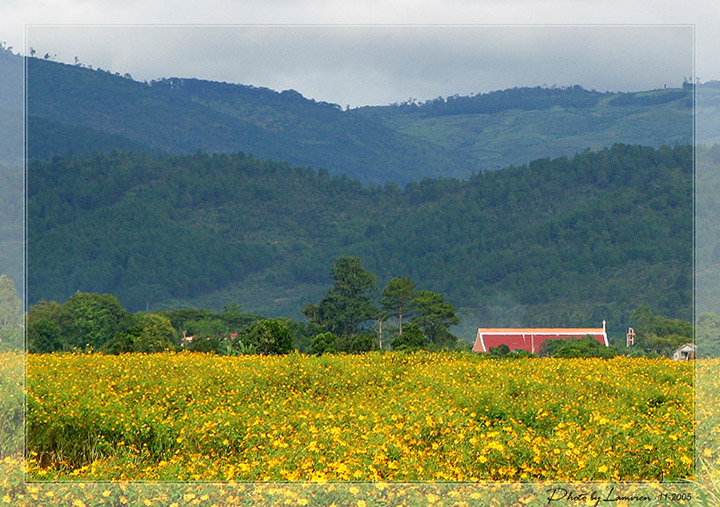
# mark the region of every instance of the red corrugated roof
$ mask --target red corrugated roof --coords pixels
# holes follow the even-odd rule
[[[473,348],[473,352],[488,352],[490,348],[505,344],[512,350],[522,349],[532,353],[537,353],[540,349],[540,344],[549,339],[565,339],[575,337],[579,338],[588,335],[592,336],[603,345],[608,346],[607,336],[604,328],[479,328]]]
[[[605,332],[603,328],[479,328],[477,332],[485,334],[534,334],[574,334],[578,333],[591,334],[602,334]]]

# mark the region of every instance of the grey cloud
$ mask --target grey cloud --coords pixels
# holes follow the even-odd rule
[[[693,72],[693,29],[689,26],[158,26],[32,27],[28,32],[28,42],[40,51],[51,50],[67,62],[77,55],[83,62],[147,80],[169,76],[194,77],[280,89],[294,88],[308,97],[344,105],[383,104],[415,97],[421,100],[458,93],[467,94],[520,86],[579,84],[589,89],[628,91],[678,85]]]

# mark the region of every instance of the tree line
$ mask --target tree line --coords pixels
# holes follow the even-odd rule
[[[373,302],[377,276],[364,268],[358,257],[340,257],[331,268],[331,277],[334,283],[319,303],[307,305],[302,309],[309,323],[324,327],[327,331],[314,337],[310,349],[314,354],[334,351],[357,351],[384,348],[388,342],[393,349],[454,348],[458,338],[449,331],[450,326],[460,323],[454,307],[441,295],[428,290],[417,290],[414,282],[406,277],[397,277],[390,280],[383,290],[379,301]],[[373,328],[367,328],[367,322],[373,322]],[[403,328],[403,320],[407,321]]]
[[[359,353],[372,350],[467,349],[470,345],[459,340],[450,331],[450,327],[459,322],[453,306],[440,294],[418,289],[408,277],[394,277],[386,285],[378,298],[374,298],[377,276],[364,269],[358,257],[340,257],[330,269],[334,283],[319,303],[307,305],[303,310],[307,317],[307,323],[284,318],[268,319],[261,315],[244,312],[236,303],[227,304],[220,312],[195,308],[129,313],[113,295],[78,292],[62,304],[44,300],[31,307],[26,319],[29,353],[45,353],[63,351],[97,351],[114,354],[129,352],[149,353],[170,350],[184,350],[232,355],[243,354],[283,354],[295,350],[311,354],[339,353]],[[611,347],[602,346],[593,337],[544,341],[537,355],[541,357],[613,357],[620,354],[636,357],[669,356],[683,344],[696,342],[699,357],[720,357],[720,317],[710,312],[699,314],[696,326],[685,320],[668,318],[657,314],[647,305],[641,305],[632,312],[631,322],[636,332],[636,343],[630,348],[625,347],[621,337],[611,341]],[[12,280],[4,274],[0,276],[0,350],[23,349],[23,323],[22,304]],[[507,345],[490,348],[487,357],[500,358],[534,357],[529,352],[509,349]]]
[[[600,92],[593,90],[587,90],[578,85],[560,87],[517,87],[510,89],[500,90],[468,96],[453,95],[448,97],[442,97],[422,102],[418,102],[412,99],[403,103],[390,106],[419,113],[429,117],[466,114],[493,114],[512,109],[532,110],[547,109],[553,107],[562,107],[585,108],[595,106],[601,98],[613,94],[609,92]]]
[[[114,354],[132,352],[148,353],[182,349],[231,355],[244,354],[283,354],[295,350],[314,354],[333,353],[355,353],[385,349],[451,349],[457,346],[457,337],[450,333],[449,327],[459,322],[453,306],[445,300],[443,295],[426,290],[417,290],[411,279],[400,277],[392,279],[384,289],[378,301],[374,300],[377,276],[363,267],[359,258],[342,256],[331,267],[331,279],[335,282],[318,304],[309,304],[303,310],[308,322],[300,322],[287,318],[266,318],[259,314],[246,313],[235,303],[228,304],[219,312],[203,309],[189,308],[129,313],[114,295],[78,292],[63,303],[43,300],[31,307],[27,317],[28,350],[34,353],[46,353],[58,351],[96,351]]]

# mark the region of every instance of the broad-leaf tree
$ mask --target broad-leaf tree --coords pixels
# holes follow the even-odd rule
[[[130,316],[114,295],[106,294],[99,294],[78,292],[63,304],[58,315],[59,324],[65,339],[70,347],[83,347],[89,345],[97,349],[113,338],[117,332],[121,331],[125,327]]]
[[[713,313],[708,312],[702,313],[698,316],[696,334],[696,341],[698,348],[698,356],[703,357],[720,357],[720,317]]]
[[[252,347],[257,353],[269,355],[280,354],[287,354],[292,350],[293,344],[292,336],[289,326],[281,319],[264,319],[255,322],[246,328],[246,329],[239,337],[246,346]]]
[[[3,274],[0,277],[0,328],[6,328],[18,326],[20,322],[21,318],[22,302],[17,295],[17,291],[14,283],[7,275]]]
[[[393,339],[391,345],[394,350],[416,350],[425,348],[427,344],[427,340],[423,331],[417,324],[409,324],[406,328],[405,334],[399,335]]]
[[[120,332],[106,345],[105,350],[111,353],[136,352],[151,353],[177,349],[175,342],[177,331],[172,326],[169,318],[160,314],[154,314],[138,313],[132,317],[134,324],[128,327],[124,332]]]
[[[13,281],[4,274],[0,276],[0,351],[9,348],[21,348],[23,345],[23,334],[21,326],[22,301],[18,298],[16,288]]]

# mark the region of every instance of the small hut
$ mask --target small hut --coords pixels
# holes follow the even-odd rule
[[[684,361],[691,360],[695,359],[696,351],[696,345],[692,343],[688,343],[683,345],[674,352],[671,357],[673,360]]]

